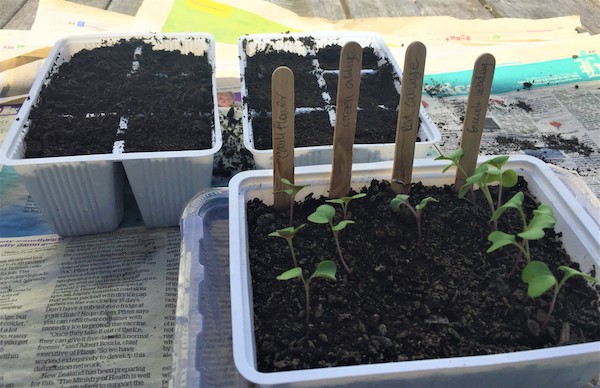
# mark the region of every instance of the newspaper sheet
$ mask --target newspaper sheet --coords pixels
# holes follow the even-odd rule
[[[105,235],[64,238],[53,235],[30,238],[1,239],[2,258],[0,264],[0,387],[46,386],[51,385],[66,387],[147,386],[167,386],[170,373],[177,293],[180,237],[178,228],[151,230],[132,228]]]

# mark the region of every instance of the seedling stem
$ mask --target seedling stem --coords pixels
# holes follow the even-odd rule
[[[321,224],[328,224],[333,234],[337,249],[339,258],[345,269],[348,273],[352,272],[345,260],[343,256],[341,247],[339,239],[339,231],[343,230],[347,225],[355,223],[351,220],[343,220],[336,224],[333,223],[333,219],[335,214],[335,209],[331,205],[325,204],[318,207],[315,212],[308,216],[308,220],[314,223]]]
[[[305,293],[305,303],[306,325],[306,330],[308,335],[310,320],[310,282],[315,278],[324,278],[335,281],[337,268],[335,263],[330,260],[325,260],[320,262],[312,275],[307,279],[304,277],[302,268],[297,266],[291,269],[286,271],[277,277],[278,280],[289,280],[295,278],[300,279],[303,285]]]

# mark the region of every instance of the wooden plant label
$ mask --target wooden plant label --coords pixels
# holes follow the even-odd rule
[[[352,150],[355,137],[359,93],[362,64],[362,48],[357,42],[348,42],[343,47],[340,55],[339,74],[336,107],[336,118],[334,132],[332,170],[330,182],[329,198],[337,198],[345,196],[349,193],[351,184],[352,156]]]
[[[283,66],[276,68],[272,75],[272,136],[273,158],[273,183],[274,191],[285,189],[280,178],[285,178],[294,184],[294,118],[295,112],[294,89],[294,76],[292,71],[288,67]],[[274,206],[277,208],[285,208],[290,206],[291,197],[285,193],[274,193]]]
[[[426,55],[426,48],[424,44],[418,41],[412,43],[407,47],[401,83],[399,110],[396,131],[395,153],[392,174],[392,189],[397,193],[409,193],[412,177],[415,145],[419,127],[419,115],[421,103],[424,71]]]
[[[458,168],[455,181],[455,190],[458,191],[465,183],[469,175],[471,175],[476,166],[477,159],[479,152],[481,139],[486,116],[495,68],[495,59],[493,55],[486,53],[479,56],[475,62],[472,77],[460,144],[464,154],[459,163],[466,173],[466,177]]]

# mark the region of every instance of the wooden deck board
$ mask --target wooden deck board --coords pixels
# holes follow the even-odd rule
[[[67,1],[79,4],[88,6],[105,10],[107,9],[111,2],[111,0],[67,0]]]
[[[457,2],[444,0],[403,0],[383,1],[375,2],[371,0],[345,0],[350,14],[350,18],[383,17],[422,16],[450,16],[462,19],[476,19],[474,18],[489,19],[494,17],[478,0],[462,0],[457,7]]]
[[[112,0],[109,5],[107,9],[109,11],[115,12],[132,16],[135,16],[140,7],[144,0]]]
[[[101,9],[132,16],[135,16],[143,1],[144,0],[66,0],[68,1],[84,5]]]
[[[22,7],[27,0],[4,0],[2,3],[2,11],[0,14],[0,26],[3,28],[16,14]]]
[[[580,16],[583,29],[592,34],[596,34],[600,33],[600,0],[553,0],[552,2],[540,1],[504,0],[484,0],[496,17],[512,17],[534,19],[549,18],[554,17],[576,15]]]
[[[2,11],[0,14],[0,25],[2,29],[29,30],[33,24],[38,6],[38,0],[2,0]]]
[[[320,17],[331,20],[343,19],[347,18],[341,1],[335,0],[265,0],[267,1],[294,12],[300,16],[311,17]]]

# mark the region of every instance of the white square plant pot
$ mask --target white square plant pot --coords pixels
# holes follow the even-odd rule
[[[179,34],[103,34],[68,37],[58,41],[53,47],[30,91],[28,99],[23,104],[0,149],[1,164],[13,166],[47,221],[55,232],[64,236],[92,234],[112,231],[118,227],[123,215],[123,190],[126,173],[146,227],[174,226],[178,224],[181,213],[187,202],[197,191],[211,185],[214,154],[221,148],[222,142],[218,111],[216,104],[215,47],[213,35],[201,33]],[[25,141],[31,109],[37,104],[40,92],[62,63],[68,62],[78,51],[116,44],[120,39],[142,39],[158,50],[179,50],[184,54],[191,53],[198,56],[207,56],[212,69],[212,91],[214,123],[210,149],[198,150],[119,153],[39,158],[24,158],[26,146]]]
[[[305,33],[267,34],[246,35],[238,39],[238,49],[240,56],[241,90],[243,105],[243,141],[246,148],[252,153],[257,169],[272,168],[273,163],[272,149],[257,149],[255,145],[252,123],[252,119],[256,114],[248,104],[247,96],[252,95],[252,91],[247,88],[245,76],[248,58],[258,54],[270,47],[280,51],[305,55],[314,52],[314,48],[305,46],[303,38],[312,38],[317,49],[332,45],[338,45],[342,46],[349,41],[356,41],[362,48],[371,47],[379,58],[378,65],[391,64],[397,77],[394,81],[394,88],[400,93],[400,80],[402,76],[402,69],[398,64],[380,35],[368,32],[317,32]],[[420,141],[415,144],[415,158],[421,158],[426,157],[431,147],[441,139],[441,134],[438,128],[428,116],[422,105],[418,114],[421,122],[418,134]],[[390,160],[394,158],[394,143],[380,143],[378,144],[355,144],[353,148],[353,163],[364,163]],[[333,145],[321,145],[308,147],[295,147],[294,156],[296,166],[327,164],[331,163]],[[329,73],[339,74],[339,70],[327,70],[321,69],[318,60],[312,59],[315,89],[326,82],[322,76]],[[318,102],[327,104],[325,110],[329,115],[329,120],[332,127],[335,121],[334,101],[330,101],[330,97],[327,93],[322,95],[323,101]],[[296,114],[305,114],[314,111],[314,107],[304,107],[296,106]],[[378,70],[362,69],[361,74],[374,73]],[[390,131],[396,132],[395,122]],[[297,133],[302,130],[297,124],[296,126]],[[331,132],[333,140],[333,130]]]
[[[309,386],[326,385],[379,386],[476,387],[504,387],[553,386],[570,387],[583,386],[600,374],[600,341],[573,345],[500,354],[436,359],[265,373],[257,370],[254,337],[252,294],[248,253],[246,205],[249,200],[257,197],[267,204],[272,204],[272,172],[267,170],[241,172],[231,180],[229,189],[230,275],[233,351],[236,368],[245,379],[262,386],[290,385]],[[573,259],[579,263],[583,272],[589,273],[591,269],[600,267],[600,229],[592,216],[585,211],[549,167],[537,159],[527,156],[512,156],[505,167],[514,169],[528,181],[529,188],[538,200],[551,206],[557,219],[555,230],[561,233],[565,249]],[[424,159],[414,161],[413,182],[421,181],[427,185],[453,184],[454,171],[441,172],[448,162]],[[315,196],[326,195],[329,180],[330,166],[297,167],[295,177],[296,184],[309,184]],[[369,184],[372,179],[389,179],[391,175],[391,162],[353,165],[352,187],[356,190]]]

